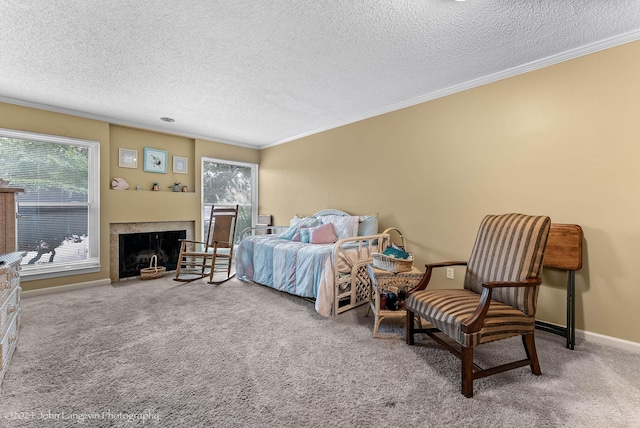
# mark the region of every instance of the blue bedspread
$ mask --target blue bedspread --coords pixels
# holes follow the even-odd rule
[[[236,254],[236,271],[239,278],[245,278],[264,285],[299,296],[317,299],[319,295],[320,284],[323,277],[323,272],[331,255],[333,244],[309,244],[279,239],[273,235],[253,236],[244,239],[240,242]]]

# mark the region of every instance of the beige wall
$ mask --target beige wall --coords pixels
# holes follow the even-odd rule
[[[201,230],[200,159],[204,156],[247,162],[258,162],[259,154],[256,150],[196,139],[113,125],[105,122],[8,104],[0,103],[0,127],[4,128],[94,140],[100,142],[100,190],[101,220],[100,233],[101,271],[97,273],[62,277],[45,280],[23,281],[21,285],[25,291],[62,285],[109,279],[110,275],[109,232],[111,223],[179,221],[195,221],[197,231]],[[142,162],[144,146],[168,151],[168,174],[144,172]],[[138,169],[118,167],[118,148],[138,149]],[[175,155],[189,158],[188,174],[173,174],[171,158]],[[131,187],[126,191],[117,191],[109,188],[113,177],[123,177]],[[189,186],[189,193],[173,193],[169,186],[176,182]],[[157,180],[161,191],[152,193],[151,186]],[[139,192],[134,189],[139,183],[143,189]]]
[[[639,318],[640,287],[634,269],[640,254],[640,169],[637,164],[640,157],[640,42],[635,42],[329,131],[260,151],[260,211],[274,214],[276,224],[284,224],[296,213],[308,215],[325,208],[336,208],[358,214],[380,213],[381,227],[396,226],[403,231],[420,267],[426,262],[467,259],[481,218],[488,213],[518,212],[549,215],[555,223],[574,223],[583,226],[586,244],[583,269],[577,273],[577,328],[640,343]],[[546,272],[540,297],[538,317],[564,325],[565,276],[558,272]],[[464,271],[459,270],[454,281],[436,277],[438,287],[459,286]]]

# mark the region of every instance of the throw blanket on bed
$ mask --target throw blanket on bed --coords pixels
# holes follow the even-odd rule
[[[331,316],[335,289],[335,276],[331,261],[331,255],[335,244],[312,244],[289,241],[270,236],[258,236],[247,237],[241,241],[236,252],[236,270],[238,278],[244,278],[294,295],[316,299],[315,305],[317,312],[324,316]],[[339,259],[339,270],[348,275],[350,271],[349,263]]]

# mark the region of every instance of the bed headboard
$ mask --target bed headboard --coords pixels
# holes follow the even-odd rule
[[[343,211],[335,209],[325,209],[314,214],[313,217],[317,217],[321,216],[330,215],[348,216],[352,215]]]
[[[326,209],[315,213],[312,217],[318,218],[319,217],[332,215],[336,216],[347,217],[359,217],[359,220],[357,236],[366,236],[378,234],[378,214],[354,216],[341,210],[335,209]]]

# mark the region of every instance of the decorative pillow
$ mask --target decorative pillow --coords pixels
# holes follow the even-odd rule
[[[278,235],[278,239],[292,240],[297,231],[297,227],[291,226],[287,229],[287,230]]]
[[[295,226],[299,228],[304,227],[310,227],[317,226],[321,224],[320,222],[317,218],[313,217],[300,217],[296,215],[297,216],[294,216],[290,222],[290,224]]]
[[[302,243],[309,243],[310,241],[310,232],[312,228],[303,228],[299,229],[299,241]]]
[[[292,239],[291,240],[295,242],[301,242],[308,243],[309,231],[308,232],[309,227],[307,226],[302,226],[298,229],[297,229]],[[305,241],[302,240],[303,236],[307,240]]]
[[[378,213],[367,216],[360,216],[360,218],[357,235],[360,236],[365,236],[374,235],[378,233]]]
[[[303,230],[307,230],[309,233],[309,242],[312,244],[325,244],[332,243],[336,242],[338,238],[335,233],[333,224],[327,223],[325,224],[307,229],[300,229]]]
[[[293,240],[296,233],[300,228],[305,227],[309,227],[316,226],[320,224],[319,220],[313,217],[300,217],[297,215],[290,220],[290,224],[289,228],[278,236],[279,239]]]
[[[332,224],[334,228],[335,233],[339,239],[353,237],[357,236],[358,232],[359,216],[350,216],[330,215],[320,216],[319,218],[322,224]]]

